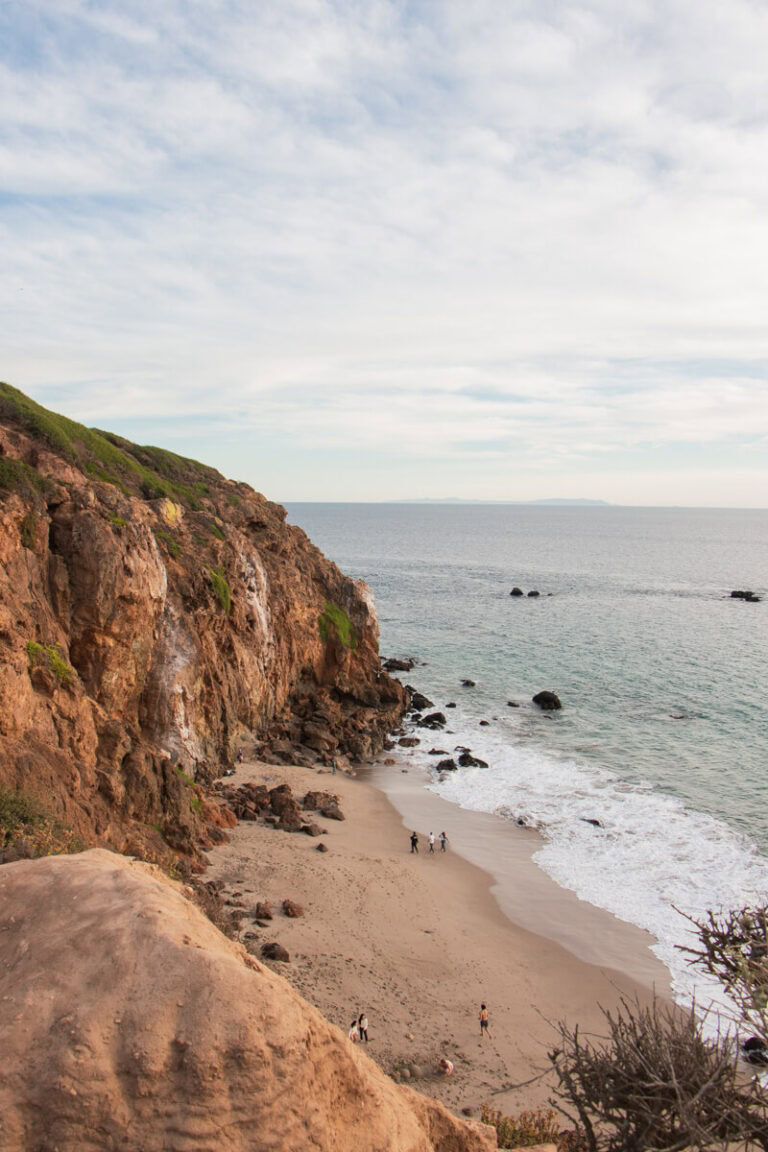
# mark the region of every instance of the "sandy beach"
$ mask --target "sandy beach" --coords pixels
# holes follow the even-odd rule
[[[650,938],[558,888],[532,864],[530,834],[506,839],[506,856],[495,877],[458,853],[454,838],[470,856],[481,846],[494,857],[493,836],[504,836],[503,822],[483,816],[479,825],[463,822],[445,853],[428,854],[427,833],[440,831],[438,801],[409,783],[398,767],[375,770],[377,782],[386,771],[410,826],[366,772],[357,777],[253,761],[239,767],[232,783],[289,784],[298,798],[312,788],[338,793],[345,821],[319,818],[328,852],[317,852],[318,839],[244,821],[231,831],[231,843],[212,849],[206,878],[224,881],[224,896],[249,909],[241,933],[257,933],[247,942],[254,952],[273,939],[287,947],[292,962],[273,966],[346,1035],[352,1019],[364,1010],[370,1019],[368,1053],[388,1072],[414,1063],[425,1073],[413,1085],[456,1109],[478,1109],[487,1101],[510,1112],[546,1104],[552,1085],[545,1056],[555,1037],[550,1023],[564,1018],[588,1031],[600,1031],[599,1005],[610,1007],[623,996],[648,1000],[653,986],[666,995],[669,973],[648,950]],[[271,900],[276,916],[266,929],[255,926],[251,913],[256,900]],[[290,920],[279,908],[285,898],[301,903],[306,915]],[[481,1039],[478,1018],[481,1001],[490,1011],[490,1036]],[[435,1074],[441,1055],[454,1062],[455,1073],[447,1079]],[[410,854],[411,825],[420,836],[420,853]],[[611,960],[593,964],[582,957],[604,955]],[[534,931],[537,908],[541,909],[541,931]]]

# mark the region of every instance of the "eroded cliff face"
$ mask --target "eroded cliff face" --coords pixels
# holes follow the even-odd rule
[[[156,449],[143,449],[57,417],[6,385],[0,385],[0,785],[42,798],[51,810],[86,839],[141,853],[142,846],[159,839],[180,851],[190,851],[200,831],[199,803],[188,781],[213,778],[249,732],[309,760],[342,752],[357,760],[375,751],[403,712],[403,689],[379,668],[377,619],[369,588],[344,576],[298,529],[285,524],[285,511],[245,485],[226,480],[212,469]]]

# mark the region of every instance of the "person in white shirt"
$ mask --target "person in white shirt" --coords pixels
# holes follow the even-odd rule
[[[429,842],[429,853],[434,853],[435,843],[435,836],[433,832],[430,832],[428,840]]]

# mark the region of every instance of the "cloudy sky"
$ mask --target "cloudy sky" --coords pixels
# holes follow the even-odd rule
[[[592,497],[633,504],[768,505],[768,11],[765,0],[388,0],[0,0],[0,240],[1,378],[76,419],[203,459],[277,499],[489,498]]]

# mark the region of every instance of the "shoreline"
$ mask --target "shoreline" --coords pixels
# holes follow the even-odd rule
[[[581,898],[571,890],[560,886],[537,865],[532,856],[544,843],[538,830],[520,827],[491,813],[468,810],[441,797],[426,787],[428,781],[424,770],[399,757],[397,766],[375,763],[365,772],[372,785],[384,793],[402,818],[404,827],[440,831],[450,825],[453,830],[449,837],[453,850],[488,876],[491,890],[503,914],[516,925],[561,945],[577,959],[599,967],[611,967],[665,997],[672,997],[671,973],[650,949],[657,942],[651,933]]]
[[[420,856],[411,856],[403,817],[367,771],[355,778],[339,773],[251,761],[238,768],[230,783],[289,784],[297,797],[317,788],[339,794],[344,822],[317,817],[328,852],[316,852],[319,839],[244,821],[231,831],[229,843],[210,850],[208,878],[224,882],[224,896],[250,913],[241,923],[241,936],[256,956],[265,942],[277,941],[289,950],[292,962],[273,966],[346,1035],[352,1017],[365,1010],[371,1022],[368,1052],[387,1073],[412,1065],[423,1074],[412,1080],[413,1086],[454,1108],[478,1110],[486,1101],[508,1112],[546,1106],[553,1086],[545,1053],[555,1038],[552,1024],[563,1018],[599,1034],[602,1018],[598,1005],[611,1009],[623,998],[649,1003],[649,982],[633,978],[624,969],[639,965],[637,941],[618,920],[617,944],[607,950],[623,964],[587,963],[559,942],[516,922],[493,876],[455,850],[428,856],[425,837],[430,827],[412,823],[422,839]],[[552,916],[560,906],[564,920],[591,908],[551,882],[530,859],[530,837],[506,838],[529,847],[515,857],[517,890],[534,892],[533,907],[542,907],[541,882],[530,888],[535,873],[552,888],[546,899]],[[262,929],[253,922],[254,903],[267,899],[273,902],[275,918]],[[481,1042],[477,1020],[480,1002],[489,1004],[492,1035]],[[284,898],[303,904],[305,916],[291,920],[279,911]],[[455,1074],[446,1080],[435,1074],[437,1062],[444,1054],[455,1063]],[[432,801],[447,804],[422,790]]]

